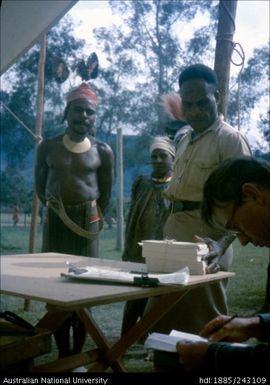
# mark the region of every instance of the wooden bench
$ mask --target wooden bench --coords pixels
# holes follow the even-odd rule
[[[0,324],[0,371],[7,373],[31,372],[33,367],[34,358],[51,351],[51,331],[44,329],[37,329],[35,335],[31,336],[14,336],[2,335],[1,330],[2,321]]]

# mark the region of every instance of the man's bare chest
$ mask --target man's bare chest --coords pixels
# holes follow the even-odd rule
[[[91,147],[91,149],[83,153],[77,154],[71,152],[67,150],[62,146],[59,146],[49,153],[47,157],[47,163],[52,172],[52,170],[66,172],[64,173],[71,172],[71,173],[82,172],[95,171],[99,167],[101,163],[99,154],[97,150],[96,146]]]

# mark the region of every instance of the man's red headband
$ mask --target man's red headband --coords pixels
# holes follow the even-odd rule
[[[97,96],[95,90],[85,83],[82,83],[82,84],[69,92],[67,96],[67,103],[69,103],[75,100],[81,99],[85,99],[89,101],[93,106],[95,109],[97,105]]]

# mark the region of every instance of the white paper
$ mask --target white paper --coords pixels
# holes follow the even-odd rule
[[[115,282],[122,283],[133,284],[135,277],[141,277],[141,274],[135,274],[115,269],[109,267],[89,266],[81,268],[75,266],[69,268],[67,273],[60,274],[65,277],[77,279],[90,280],[102,281],[109,282]],[[147,276],[150,278],[157,278],[160,285],[184,285],[188,283],[189,277],[189,272],[188,267],[180,270],[173,273],[167,274],[148,274]]]

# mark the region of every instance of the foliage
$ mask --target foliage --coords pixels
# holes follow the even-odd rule
[[[270,143],[270,129],[269,131],[270,123],[270,109],[268,109],[268,111],[264,114],[260,114],[260,123],[259,125],[261,129],[261,131],[264,137],[268,144]]]
[[[73,25],[69,17],[65,17],[59,25],[49,31],[47,35],[47,49],[45,69],[45,95],[44,136],[46,137],[60,130],[61,126],[55,122],[61,122],[64,101],[62,96],[63,92],[60,86],[54,80],[52,74],[52,63],[53,57],[61,57],[68,63],[72,63],[76,57],[76,52],[82,49],[84,42],[73,37]],[[36,109],[38,64],[39,56],[39,44],[36,44],[33,48],[20,59],[4,76],[5,81],[12,84],[12,89],[8,92],[1,92],[1,99],[24,123],[34,133]],[[5,146],[6,160],[8,165],[16,165],[20,164],[22,168],[25,164],[26,155],[34,148],[35,141],[31,135],[3,108],[1,109],[2,125],[1,139]]]
[[[30,178],[24,175],[24,171],[29,165],[29,154],[32,161],[35,145],[35,139],[1,104],[1,141],[2,163],[1,168],[3,171],[2,179],[5,179],[4,188],[2,182],[2,192],[1,201],[8,202],[21,201],[25,206],[27,197],[31,195],[32,186],[29,186],[29,179],[32,179],[32,172]],[[63,90],[54,80],[52,74],[52,63],[54,57],[60,57],[64,60],[71,66],[76,58],[77,52],[81,50],[84,44],[84,40],[76,40],[73,36],[73,26],[70,17],[65,17],[57,26],[49,31],[47,35],[47,49],[45,69],[45,106],[43,136],[46,137],[54,135],[63,130],[61,123],[64,103],[63,96]],[[35,128],[36,102],[37,96],[37,83],[39,52],[39,44],[37,44],[20,59],[3,77],[5,81],[11,86],[9,92],[1,91],[1,100],[34,134]]]
[[[31,201],[31,193],[29,187],[26,183],[25,179],[23,178],[20,170],[16,167],[8,166],[5,171],[1,172],[1,200],[7,204],[11,206],[17,204],[21,209],[25,210],[29,210],[29,204]]]
[[[163,134],[164,122],[159,103],[160,95],[177,89],[177,79],[182,67],[195,62],[203,62],[210,65],[214,54],[214,37],[216,33],[218,2],[206,0],[183,0],[169,1],[165,0],[115,1],[110,2],[112,11],[121,15],[123,21],[120,27],[100,28],[95,30],[96,49],[106,55],[107,65],[100,69],[100,73],[96,83],[100,100],[97,118],[97,136],[112,146],[116,153],[114,132],[121,126],[125,133],[139,134],[136,140],[124,143],[125,190],[129,192],[133,177],[149,163],[148,150],[150,136]],[[31,202],[31,186],[35,139],[1,106],[1,141],[3,178],[6,184],[2,192],[2,201],[26,201]],[[63,94],[66,85],[60,86],[53,79],[52,63],[55,57],[60,58],[70,69],[74,69],[82,52],[84,41],[75,39],[73,35],[74,26],[69,16],[65,16],[58,25],[47,33],[47,42],[44,125],[43,137],[54,136],[63,130],[62,120],[64,104]],[[34,132],[36,110],[37,78],[39,48],[36,44],[26,55],[3,76],[9,87],[5,91],[1,91],[1,100]],[[267,89],[269,73],[268,58],[268,46],[257,48],[243,71],[241,81],[241,116],[243,121],[249,119],[250,111],[263,96],[267,95]],[[198,15],[209,25],[195,29],[189,41],[183,40],[181,33],[185,24],[192,24]],[[235,126],[237,115],[237,89],[231,89],[229,109],[230,122]],[[266,140],[269,140],[269,118],[262,110],[260,129]],[[256,155],[264,156],[258,149]]]
[[[243,69],[240,80],[240,86],[239,105],[238,102],[238,92],[237,87],[231,90],[228,108],[228,115],[232,124],[237,126],[238,106],[240,109],[240,114],[241,118],[240,125],[241,126],[250,119],[250,112],[263,97],[268,96],[269,74],[269,47],[266,45],[254,50],[253,56],[249,59],[245,68]],[[259,125],[260,129],[264,126],[266,128],[268,118],[264,117]]]
[[[162,112],[159,103],[159,96],[164,93],[170,92],[176,89],[178,75],[184,66],[197,62],[203,62],[210,65],[210,58],[214,56],[213,38],[216,34],[217,22],[217,2],[201,1],[178,1],[170,2],[163,0],[152,0],[154,1],[122,2],[109,1],[112,11],[121,15],[123,22],[120,27],[102,28],[94,30],[98,47],[107,55],[108,67],[101,73],[102,81],[100,87],[100,91],[102,102],[98,131],[113,132],[119,125],[133,133],[156,135],[164,133],[163,128]],[[255,50],[253,56],[249,60],[241,75],[240,105],[241,127],[249,121],[251,112],[268,93],[267,89],[269,73],[268,56],[269,50],[268,45]],[[198,14],[205,19],[209,18],[208,25],[195,30],[189,41],[181,40],[181,30],[185,23],[191,23]],[[230,90],[228,116],[231,124],[237,127],[238,111],[238,95],[237,86]],[[263,130],[261,124],[254,130]],[[254,147],[259,147],[261,143],[256,143]],[[232,79],[231,83],[235,83],[236,79]]]
[[[119,2],[110,1],[111,10],[120,14],[124,21],[120,27],[100,28],[95,30],[95,36],[99,47],[106,55],[109,66],[101,73],[102,81],[100,91],[102,102],[100,109],[100,124],[98,129],[109,132],[114,130],[120,125],[126,128],[130,128],[135,133],[147,133],[152,135],[163,133],[161,114],[158,97],[164,93],[171,92],[182,67],[193,61],[201,61],[209,55],[209,42],[216,28],[217,14],[216,2],[202,1],[178,1],[170,2],[162,0],[148,1],[130,1]],[[181,26],[186,22],[191,22],[198,12],[210,15],[212,19],[210,24],[195,31],[193,37],[187,45],[181,39],[176,36],[176,25]]]

